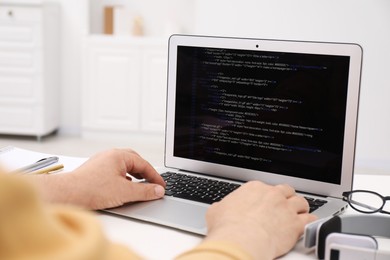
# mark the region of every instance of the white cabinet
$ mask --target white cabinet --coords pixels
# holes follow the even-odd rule
[[[92,35],[87,37],[84,50],[83,80],[82,87],[82,128],[83,136],[96,133],[121,133],[126,134],[130,132],[151,133],[163,133],[165,124],[165,111],[167,64],[167,43],[161,39],[103,36],[105,35]]]
[[[59,57],[59,11],[56,5],[31,5],[25,6],[0,4],[0,134],[34,135],[39,138],[55,130],[59,123]]]
[[[158,46],[150,46],[145,49],[143,55],[142,84],[141,124],[141,129],[144,131],[153,131],[164,132],[165,127],[166,107],[167,79],[167,45],[165,44]]]

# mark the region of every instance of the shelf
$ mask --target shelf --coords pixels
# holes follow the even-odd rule
[[[104,7],[109,6],[120,6],[128,10],[134,14],[142,18],[143,22],[143,32],[146,37],[161,37],[165,38],[174,33],[189,33],[193,32],[195,12],[195,4],[196,0],[167,0],[163,1],[157,0],[150,0],[146,1],[142,0],[89,0],[89,4],[90,24],[89,28],[91,34],[102,34],[104,26]]]

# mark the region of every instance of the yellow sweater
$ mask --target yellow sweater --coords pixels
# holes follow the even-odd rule
[[[19,177],[0,173],[0,260],[72,260],[143,259],[125,246],[111,243],[107,240],[96,218],[92,213],[68,206],[54,205],[47,205],[40,201],[37,194],[31,185]],[[193,249],[180,255],[177,259],[189,260],[194,259],[250,259],[250,256],[236,245],[223,242],[204,242]]]

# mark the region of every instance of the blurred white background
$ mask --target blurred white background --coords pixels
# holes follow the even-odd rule
[[[84,44],[87,38],[102,33],[103,19],[103,7],[107,5],[122,5],[137,11],[143,17],[145,37],[157,38],[167,42],[169,32],[226,36],[235,36],[259,38],[341,42],[351,42],[360,44],[363,49],[363,67],[361,87],[357,142],[356,163],[359,171],[390,173],[390,101],[390,50],[390,1],[386,0],[260,0],[100,0],[50,0],[61,5],[61,77],[60,124],[58,136],[77,138],[83,133],[81,112],[84,105],[81,96],[81,90],[83,86],[83,61],[85,54]],[[125,133],[129,138],[125,141],[108,142],[100,147],[123,143],[132,146],[131,136],[140,136],[145,139],[157,140],[155,148],[152,143],[147,149],[163,152],[163,131],[147,134],[138,131]],[[13,137],[2,137],[1,141],[5,144],[17,142]],[[112,133],[100,135],[100,140],[111,140]],[[36,141],[21,139],[25,142]],[[141,149],[143,145],[134,145]],[[44,139],[42,145],[48,141]],[[161,162],[159,157],[156,161]]]

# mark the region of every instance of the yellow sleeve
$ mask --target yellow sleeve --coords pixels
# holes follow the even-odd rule
[[[59,260],[93,260],[124,259],[128,260],[141,258],[126,247],[110,243],[105,237],[98,220],[92,213],[82,210],[67,206],[61,206],[47,205],[40,201],[36,192],[31,185],[22,178],[0,173],[0,259],[15,260],[50,260],[54,259]]]
[[[250,255],[236,245],[231,243],[219,241],[207,241],[202,243],[193,249],[186,252],[180,255],[175,259],[180,260],[195,260],[200,259],[205,260],[209,259],[218,260],[249,260],[253,258]]]

